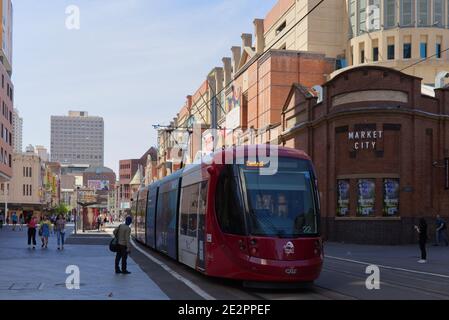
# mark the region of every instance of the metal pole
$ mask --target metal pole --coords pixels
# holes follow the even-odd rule
[[[4,183],[4,187],[5,203],[5,221],[6,221],[8,214],[8,198],[7,185],[8,184]]]

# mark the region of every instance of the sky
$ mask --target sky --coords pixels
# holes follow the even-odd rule
[[[13,82],[15,87],[15,104],[24,120],[23,139],[24,147],[28,145],[44,145],[50,149],[50,115],[67,115],[69,110],[88,111],[90,115],[101,116],[105,122],[105,165],[118,173],[119,159],[140,158],[149,147],[157,145],[157,133],[152,124],[168,124],[179,111],[184,103],[187,95],[193,94],[213,68],[222,65],[221,60],[223,56],[231,56],[230,48],[234,45],[241,45],[241,33],[253,33],[253,19],[264,18],[277,0],[168,0],[164,1],[146,0],[13,0],[14,10]],[[80,30],[70,30],[66,26],[66,8],[72,4],[80,9]]]

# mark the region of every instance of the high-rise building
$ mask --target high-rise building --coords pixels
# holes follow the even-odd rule
[[[21,153],[23,150],[23,118],[21,118],[19,114],[19,110],[16,108],[14,108],[13,113],[12,123],[13,127],[13,149],[15,153]]]
[[[36,145],[35,148],[35,153],[40,157],[43,162],[48,162],[50,160],[50,156],[48,152],[47,148],[44,148],[46,147],[40,145]]]
[[[12,70],[12,39],[13,29],[12,25],[13,19],[12,0],[0,0],[0,15],[2,19],[2,23],[0,23],[0,41],[1,45],[0,50],[0,98],[1,104],[0,127],[0,183],[4,183],[10,180],[12,173],[13,136],[13,102],[14,88],[11,80]]]
[[[62,163],[60,164],[102,166],[104,165],[104,122],[103,118],[95,116],[89,116],[87,112],[79,111],[70,111],[68,116],[51,116],[51,161]]]
[[[12,62],[13,40],[13,6],[11,0],[0,0],[1,6],[0,6],[2,21],[0,25],[1,33],[0,31],[1,42],[2,46],[0,51],[0,59],[4,67],[10,76],[12,73]]]
[[[318,0],[279,0],[260,25],[261,32],[256,38],[256,47],[262,51],[269,47],[284,50],[296,50],[323,53],[328,57],[337,59],[336,67],[337,71],[330,75],[330,79],[348,69],[368,64],[392,68],[422,78],[424,84],[434,84],[438,73],[449,70],[449,54],[447,50],[449,42],[449,0],[341,0],[325,1],[316,7]]]

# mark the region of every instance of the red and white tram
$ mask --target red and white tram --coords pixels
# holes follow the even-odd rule
[[[192,165],[140,190],[133,204],[134,225],[133,234],[138,241],[208,276],[227,278],[252,282],[276,282],[283,283],[312,282],[319,277],[323,262],[323,249],[320,233],[320,208],[315,172],[310,158],[303,151],[279,147],[277,153],[277,173],[270,175],[263,175],[259,172],[269,164],[258,161],[251,161],[248,155],[262,146],[243,146],[216,152],[209,164]],[[232,164],[221,164],[230,158],[234,160]]]

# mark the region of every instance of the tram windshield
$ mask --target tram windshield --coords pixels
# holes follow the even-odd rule
[[[249,214],[249,230],[252,235],[261,236],[275,236],[285,238],[289,238],[303,236],[313,236],[318,234],[318,219],[313,189],[314,183],[312,174],[308,161],[286,158],[279,161],[279,168],[276,174],[272,175],[260,175],[259,170],[255,170],[246,166],[242,166],[242,170],[245,182]]]

